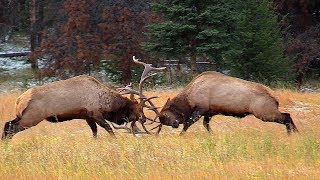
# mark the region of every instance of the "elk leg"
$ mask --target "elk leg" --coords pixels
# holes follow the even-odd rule
[[[150,133],[146,128],[142,122],[141,124],[142,126],[145,131],[146,132],[143,132],[137,127],[136,122],[138,121],[134,121],[132,122],[131,123],[131,128],[133,135],[138,134],[150,134]]]
[[[95,138],[97,138],[97,126],[95,122],[96,121],[94,121],[90,119],[86,119],[87,124],[89,125],[92,131],[94,139]]]
[[[137,133],[141,133],[141,130],[137,127],[136,122],[137,121],[133,121],[132,123],[131,121],[131,127],[133,135],[135,135]]]
[[[115,135],[110,125],[102,118],[95,118],[94,120],[97,124],[103,128],[113,137],[115,137]]]
[[[184,122],[184,126],[182,131],[181,131],[180,135],[183,135],[192,124],[199,120],[201,116],[199,111],[197,110],[193,112],[190,118],[185,120]]]
[[[211,117],[207,115],[204,116],[203,124],[205,128],[206,128],[208,132],[211,132],[212,131],[210,127],[209,123],[211,119]]]
[[[256,117],[264,121],[265,122],[274,122],[285,125],[287,130],[288,135],[290,135],[292,130],[295,132],[298,132],[298,130],[293,122],[292,117],[291,119],[290,114],[286,113],[282,113],[278,111],[276,112],[265,114],[266,113],[260,114],[254,114]]]

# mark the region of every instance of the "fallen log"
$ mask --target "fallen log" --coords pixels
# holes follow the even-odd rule
[[[27,52],[18,52],[4,53],[0,53],[0,57],[4,58],[7,57],[14,57],[25,56],[29,56],[27,55],[31,52],[29,51]]]

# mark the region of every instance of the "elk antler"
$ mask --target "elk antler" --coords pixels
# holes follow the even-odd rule
[[[115,126],[112,122],[111,125],[112,125],[114,129],[123,129],[127,131],[129,133],[138,134],[142,134],[149,133],[148,131],[144,132],[141,131],[135,124],[135,122],[132,122],[131,124],[131,128],[126,125],[130,124],[127,122],[125,124],[120,126]]]
[[[156,115],[156,116],[152,121],[150,124],[154,123],[159,116],[160,116],[160,112],[158,111],[158,107],[155,107],[155,106],[151,100],[151,99],[158,98],[156,97],[147,98],[144,94],[143,96],[143,85],[146,80],[157,74],[155,73],[149,75],[150,72],[155,71],[163,71],[167,68],[166,67],[162,67],[158,68],[152,67],[152,65],[140,61],[133,56],[133,61],[137,64],[139,64],[144,66],[144,70],[141,77],[139,85],[139,94],[141,101],[142,102],[140,102],[143,107],[147,107],[150,110],[154,111]],[[148,102],[151,105],[149,106],[148,106],[144,103]],[[144,124],[142,124],[143,128],[145,128]],[[161,126],[159,126],[159,131],[161,128]],[[150,120],[150,118],[146,118],[149,120]]]
[[[127,94],[131,94],[140,95],[139,92],[133,89],[132,88],[132,83],[128,84],[130,85],[127,85],[123,88],[116,88],[118,89],[120,94],[122,95]]]
[[[153,65],[149,64],[139,61],[139,59],[136,59],[134,55],[133,57],[133,61],[137,64],[140,64],[144,66],[145,67],[140,80],[139,87],[139,92],[141,96],[142,94],[143,83],[148,79],[155,75],[157,74],[155,73],[154,73],[150,75],[147,75],[152,71],[163,71],[167,68],[166,67],[156,68],[151,66]]]
[[[127,131],[128,133],[132,133],[134,131],[128,127],[127,126],[128,123],[126,123],[122,126],[115,126],[112,122],[111,125],[112,125],[114,129],[123,129]]]
[[[155,71],[162,71],[166,69],[166,67],[156,68],[151,65],[140,61],[133,56],[133,60],[136,64],[140,64],[144,66],[144,70],[141,76],[141,78],[139,84],[139,91],[132,89],[132,85],[131,83],[123,88],[118,88],[120,94],[123,95],[125,94],[138,95],[140,100],[140,104],[143,109],[145,106],[149,110],[151,110],[155,112],[156,116],[154,119],[149,119],[151,118],[145,117],[145,118],[153,122],[149,123],[149,124],[153,124],[154,122],[161,123],[155,120],[159,117],[160,113],[158,110],[159,107],[155,107],[155,106],[151,100],[152,99],[157,98],[159,97],[151,97],[149,98],[143,94],[143,85],[146,80],[157,74],[155,73],[149,75],[150,72]],[[140,129],[136,126],[135,122],[131,122],[131,129],[125,125],[123,126],[115,127],[114,125],[112,126],[116,129],[124,129],[128,131],[129,132],[137,133],[136,129]],[[144,122],[140,122],[143,128],[146,132],[146,133],[150,133],[147,129],[144,124]],[[161,124],[152,129],[159,127],[159,129],[157,133],[159,133],[161,129]],[[144,104],[148,101],[149,105]]]

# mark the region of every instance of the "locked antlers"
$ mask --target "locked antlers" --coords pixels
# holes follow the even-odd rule
[[[145,118],[153,122],[149,123],[151,124],[154,123],[158,117],[159,117],[160,113],[158,110],[159,107],[156,107],[151,100],[158,97],[149,97],[149,98],[143,94],[143,86],[146,80],[156,75],[156,73],[150,74],[150,72],[155,71],[160,72],[158,71],[163,71],[167,68],[166,67],[162,67],[158,68],[152,67],[152,65],[140,61],[133,56],[133,61],[137,64],[143,65],[144,66],[144,70],[141,76],[141,78],[139,84],[139,91],[132,89],[132,85],[131,83],[123,88],[119,88],[119,93],[123,95],[124,94],[131,94],[138,95],[140,100],[140,104],[142,108],[146,108],[155,112],[156,116],[154,119],[149,119],[151,118],[145,117]],[[132,130],[133,132],[136,126],[134,121],[131,125]],[[159,127],[157,134],[158,133],[159,133],[161,129],[161,124],[153,128],[152,129],[152,130],[158,127]],[[143,122],[142,121],[142,126],[144,130],[148,133],[150,132],[146,129],[146,128]],[[146,105],[146,102],[150,103],[148,104],[150,105]]]

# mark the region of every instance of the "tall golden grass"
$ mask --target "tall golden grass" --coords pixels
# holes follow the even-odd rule
[[[283,125],[272,123],[265,123],[252,116],[248,116],[242,119],[222,116],[216,116],[210,124],[214,132],[210,134],[206,132],[201,120],[191,127],[183,137],[178,136],[181,129],[173,129],[165,126],[158,137],[148,135],[135,137],[122,131],[115,131],[117,138],[113,140],[104,129],[98,128],[98,139],[94,140],[90,129],[83,120],[74,120],[69,122],[57,123],[42,122],[36,126],[19,133],[10,142],[0,142],[0,179],[140,179],[193,179],[234,178],[238,179],[259,178],[267,179],[290,178],[318,179],[320,175],[320,121],[320,95],[310,93],[301,93],[285,90],[276,90],[275,95],[279,100],[282,111],[290,112],[301,133],[288,136]],[[5,122],[15,117],[14,106],[16,98],[21,93],[13,93],[0,96],[0,123],[1,129]],[[162,97],[154,101],[159,106],[163,105],[169,97],[176,95],[179,90],[162,92],[158,91],[148,92],[149,96],[156,95]]]

